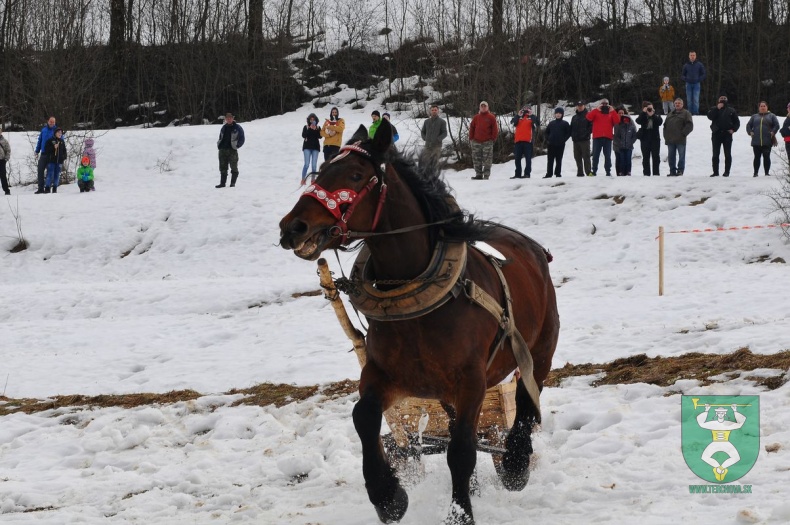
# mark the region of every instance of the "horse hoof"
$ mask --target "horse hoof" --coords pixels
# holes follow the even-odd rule
[[[475,521],[470,511],[469,514],[461,508],[458,504],[453,504],[449,513],[442,525],[474,525]]]
[[[509,472],[503,469],[500,473],[500,479],[504,487],[509,491],[515,491],[513,492],[522,491],[526,486],[529,479],[529,470],[526,469],[522,472]]]
[[[379,518],[382,523],[392,523],[399,522],[404,515],[408,507],[409,502],[407,493],[402,487],[398,486],[397,489],[390,500],[380,505],[374,505]]]

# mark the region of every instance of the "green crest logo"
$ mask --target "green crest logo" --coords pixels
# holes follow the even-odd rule
[[[759,396],[683,396],[681,401],[682,431],[682,451],[685,461],[692,472],[704,480],[719,484],[733,482],[747,474],[757,460],[760,445]]]

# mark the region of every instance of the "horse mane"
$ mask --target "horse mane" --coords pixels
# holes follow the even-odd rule
[[[449,187],[442,177],[438,159],[421,156],[418,166],[413,155],[406,156],[391,147],[386,156],[386,162],[390,164],[410,189],[417,200],[425,216],[428,223],[450,220],[448,222],[432,227],[433,236],[441,230],[446,239],[462,241],[474,241],[483,240],[488,237],[493,228],[490,223],[476,219],[474,215],[460,208],[455,199]]]

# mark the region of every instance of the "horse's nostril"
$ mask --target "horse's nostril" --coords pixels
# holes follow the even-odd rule
[[[288,224],[287,229],[288,233],[292,235],[300,235],[305,234],[308,230],[308,225],[303,221],[299,219],[294,219]]]

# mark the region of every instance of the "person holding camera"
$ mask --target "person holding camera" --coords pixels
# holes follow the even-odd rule
[[[573,145],[573,150],[574,158],[577,168],[577,177],[583,177],[591,173],[591,156],[590,141],[592,130],[592,123],[586,119],[587,111],[585,103],[579,100],[576,104],[576,112],[572,118],[570,123],[571,129],[571,138]]]
[[[731,149],[733,140],[732,135],[740,128],[740,122],[736,110],[728,105],[728,98],[722,94],[719,98],[716,106],[712,107],[707,114],[707,118],[712,121],[710,127],[712,134],[711,138],[712,142],[712,163],[713,173],[711,177],[719,177],[719,160],[720,152],[723,146],[725,161],[723,177],[729,177],[732,163]]]
[[[642,106],[642,111],[636,119],[636,123],[640,126],[638,133],[638,137],[642,154],[643,176],[651,176],[651,160],[652,162],[652,175],[659,176],[661,136],[660,133],[660,127],[663,122],[662,117],[656,114],[653,104],[648,101],[643,101]]]
[[[515,175],[510,179],[530,178],[533,152],[533,140],[534,132],[537,128],[539,124],[537,117],[532,114],[532,108],[529,106],[524,106],[519,111],[511,120],[511,123],[514,127],[514,149]],[[525,161],[525,167],[522,174],[522,157]]]
[[[669,176],[682,176],[685,168],[685,156],[687,137],[693,130],[693,121],[691,113],[684,108],[684,101],[680,98],[676,98],[674,102],[674,110],[667,115],[664,124],[664,139],[668,149]]]
[[[318,116],[314,113],[310,113],[307,118],[307,122],[302,131],[302,136],[303,140],[302,147],[304,162],[301,175],[301,185],[303,186],[307,184],[308,168],[312,168],[310,174],[313,181],[317,172],[317,164],[320,147],[320,129],[318,126]]]
[[[337,107],[332,107],[330,111],[330,117],[326,119],[320,130],[320,135],[324,140],[323,149],[324,161],[328,161],[338,153],[342,144],[343,134],[345,127],[345,120],[339,117],[339,111]]]
[[[604,158],[604,165],[606,176],[611,176],[612,160],[611,162],[612,144],[614,133],[614,128],[620,121],[618,113],[610,108],[608,99],[603,98],[600,103],[599,107],[592,110],[586,116],[587,120],[592,122],[592,135],[593,139],[592,150],[592,170],[589,176],[596,176],[598,166],[601,153],[603,150]]]

